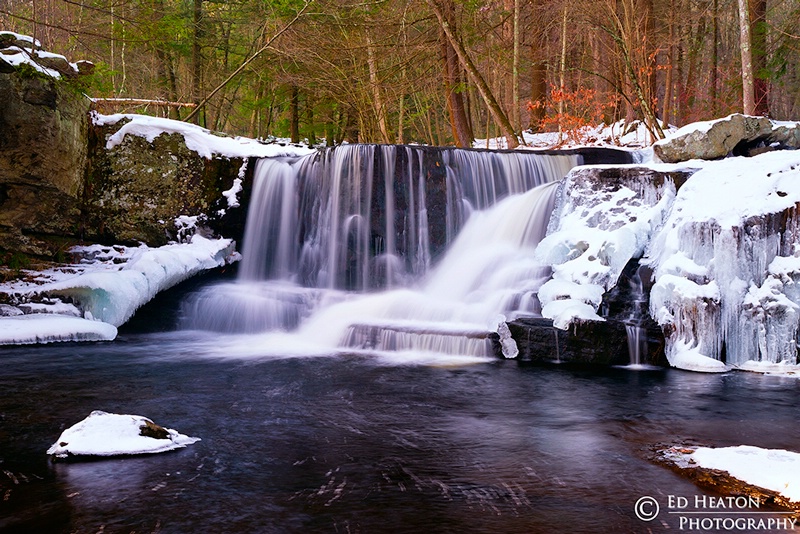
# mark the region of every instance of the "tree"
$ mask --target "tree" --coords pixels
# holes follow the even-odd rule
[[[742,103],[743,113],[747,115],[756,115],[754,75],[751,36],[750,13],[747,0],[738,0],[740,46],[741,52]]]

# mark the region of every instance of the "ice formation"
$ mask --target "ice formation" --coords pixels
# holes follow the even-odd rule
[[[157,293],[175,285],[200,272],[225,264],[233,252],[233,242],[227,239],[211,240],[195,234],[190,243],[168,245],[154,249],[143,247],[117,271],[95,271],[40,286],[36,292],[67,297],[78,303],[86,316],[119,327],[130,318],[138,308],[152,299]]]
[[[565,329],[575,320],[603,320],[596,312],[604,293],[615,285],[624,267],[630,259],[642,256],[653,232],[663,223],[675,197],[676,186],[669,172],[675,172],[675,167],[657,166],[653,168],[635,167],[606,168],[611,176],[604,177],[604,166],[575,168],[562,182],[559,199],[551,220],[550,232],[537,248],[536,256],[544,263],[552,267],[553,276],[539,291],[543,317],[552,318],[556,327]],[[661,172],[661,181],[654,179],[654,172]],[[625,178],[614,177],[621,171]]]
[[[752,158],[731,158],[706,164],[680,188],[667,221],[648,247],[649,261],[654,269],[655,283],[651,293],[651,312],[667,335],[667,357],[673,365],[685,367],[688,360],[696,370],[723,370],[726,366],[741,366],[750,360],[774,363],[795,363],[800,294],[796,285],[800,277],[800,220],[797,207],[800,203],[800,158],[795,150],[766,153]]]

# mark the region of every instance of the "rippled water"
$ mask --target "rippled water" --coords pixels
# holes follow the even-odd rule
[[[232,358],[197,355],[201,348],[224,340],[184,333],[130,334],[111,344],[76,344],[0,349],[0,529],[4,532],[644,532],[678,528],[667,515],[647,525],[635,517],[632,506],[639,497],[704,494],[696,486],[646,459],[650,444],[689,439],[712,445],[745,444],[792,449],[800,440],[800,428],[795,423],[800,388],[797,381],[746,374],[702,375],[670,370],[639,372],[620,369],[597,371],[522,366],[512,361],[490,361],[461,366],[401,365],[365,356]],[[44,453],[63,429],[97,410],[144,415],[203,441],[182,450],[158,456],[51,465]]]

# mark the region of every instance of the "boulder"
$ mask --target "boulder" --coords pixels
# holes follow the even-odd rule
[[[543,318],[519,318],[508,323],[508,327],[519,351],[518,359],[539,363],[567,363],[597,365],[627,365],[632,362],[628,346],[628,331],[624,323],[618,320],[575,322],[568,331],[554,327],[552,320]],[[663,350],[663,340],[659,328],[646,328],[646,341],[647,350],[641,355],[639,363],[663,366],[667,365]]]
[[[241,158],[214,157],[207,159],[187,147],[184,137],[177,133],[157,135],[150,143],[146,138],[135,135],[127,135],[120,144],[107,149],[107,140],[126,123],[125,119],[116,123],[92,126],[90,134],[91,153],[86,192],[85,217],[86,238],[94,241],[132,244],[143,242],[151,246],[161,246],[176,237],[174,219],[179,215],[195,215],[212,212],[221,207],[222,191],[230,188],[244,162]]]
[[[680,129],[670,138],[656,142],[653,146],[655,155],[664,163],[676,163],[696,159],[702,159],[711,160],[725,157],[733,152],[737,147],[768,142],[773,132],[773,123],[767,117],[756,117],[739,114],[734,114],[725,118],[713,121],[692,124]]]
[[[81,204],[88,148],[87,143],[89,100],[66,83],[41,76],[22,75],[18,72],[0,72],[0,94],[4,95],[0,108],[0,250],[15,251],[34,256],[53,257],[79,234],[81,223]]]
[[[78,71],[67,60],[64,56],[53,54],[43,54],[34,54],[34,60],[42,67],[58,72],[60,75],[68,77],[74,77],[78,75]]]

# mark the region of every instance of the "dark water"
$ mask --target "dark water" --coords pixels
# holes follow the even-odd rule
[[[649,445],[690,439],[707,445],[748,445],[795,449],[800,441],[800,425],[795,424],[800,390],[798,381],[747,374],[704,375],[675,371],[634,372],[620,369],[597,371],[522,366],[508,360],[455,367],[386,365],[367,357],[236,359],[195,357],[196,343],[187,342],[186,333],[130,334],[111,344],[82,344],[0,349],[0,532],[161,532],[165,533],[330,532],[462,532],[511,533],[566,532],[659,532],[679,529],[675,519],[664,514],[648,524],[634,516],[634,503],[645,494],[666,503],[667,494],[691,497],[705,492],[647,459]],[[96,410],[144,415],[203,441],[176,452],[156,456],[51,465],[44,453],[63,429]]]

